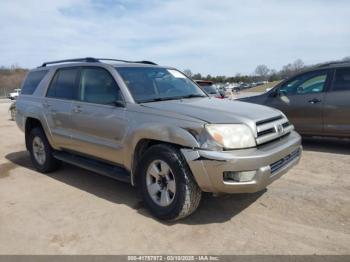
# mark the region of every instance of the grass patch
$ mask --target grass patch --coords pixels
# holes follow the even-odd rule
[[[281,79],[280,81],[276,81],[270,82],[266,84],[251,88],[243,90],[245,91],[243,92],[265,92],[266,89],[269,88],[276,86],[277,84],[281,82]]]

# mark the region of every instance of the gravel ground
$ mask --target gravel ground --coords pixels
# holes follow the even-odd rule
[[[271,184],[265,191],[254,194],[229,195],[217,197],[205,195],[196,213],[186,219],[173,223],[164,223],[151,217],[131,186],[69,165],[64,165],[62,169],[49,175],[40,174],[34,170],[24,146],[24,136],[10,119],[8,111],[9,103],[0,103],[0,254],[350,254],[350,142],[346,140],[310,139],[304,141],[304,153],[300,164],[280,179]]]

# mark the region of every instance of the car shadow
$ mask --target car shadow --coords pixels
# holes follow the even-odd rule
[[[328,153],[343,154],[349,155],[350,153],[350,139],[335,138],[317,137],[303,137],[302,141],[303,149],[306,151],[312,151]]]
[[[223,223],[230,220],[247,208],[252,204],[266,192],[268,191],[265,189],[256,193],[246,194],[225,194],[217,196],[213,196],[212,194],[207,193],[203,193],[201,202],[198,208],[195,213],[188,217],[181,220],[165,224],[171,225],[177,223],[192,225],[206,224],[219,223]]]
[[[118,181],[69,164],[63,164],[62,168],[52,173],[47,174],[35,173],[38,175],[44,175],[81,190],[94,195],[98,197],[117,204],[124,204],[134,209],[139,213],[147,217],[152,217],[145,207],[137,190],[129,184]],[[266,190],[251,194],[220,195],[215,197],[208,193],[203,194],[201,203],[195,213],[184,219],[172,222],[158,221],[166,226],[171,226],[179,223],[192,225],[197,224],[201,224],[222,223],[231,219],[255,202]],[[28,151],[20,151],[7,154],[5,158],[15,165],[21,166],[31,170],[35,170],[31,162]]]

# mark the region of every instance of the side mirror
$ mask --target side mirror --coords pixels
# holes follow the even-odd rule
[[[125,107],[126,105],[125,101],[123,100],[116,100],[115,102],[114,100],[114,105],[117,107]]]
[[[269,94],[270,97],[278,97],[280,94],[280,92],[278,88],[276,88],[272,90],[271,91]]]

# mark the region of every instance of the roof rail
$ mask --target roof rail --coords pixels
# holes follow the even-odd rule
[[[100,58],[97,58],[88,57],[84,58],[80,58],[61,60],[45,62],[40,66],[42,67],[46,67],[47,65],[60,63],[73,62],[100,62],[101,60],[108,61],[113,61],[129,63],[140,63],[144,64],[157,65],[157,64],[151,61],[131,61],[119,59]]]
[[[50,64],[62,63],[69,62],[98,62],[100,61],[96,59],[91,57],[87,57],[85,58],[81,58],[71,59],[61,60],[45,62],[40,66],[43,67],[44,67]]]
[[[115,61],[119,62],[132,63],[140,63],[144,64],[157,65],[157,64],[151,61],[144,61],[146,60],[138,61],[131,61],[119,59],[102,58],[101,58],[95,58],[100,61],[102,60],[107,61]]]
[[[341,64],[345,64],[350,63],[350,61],[335,61],[333,62],[329,62],[318,65],[317,64],[317,68],[325,67],[333,65]]]

